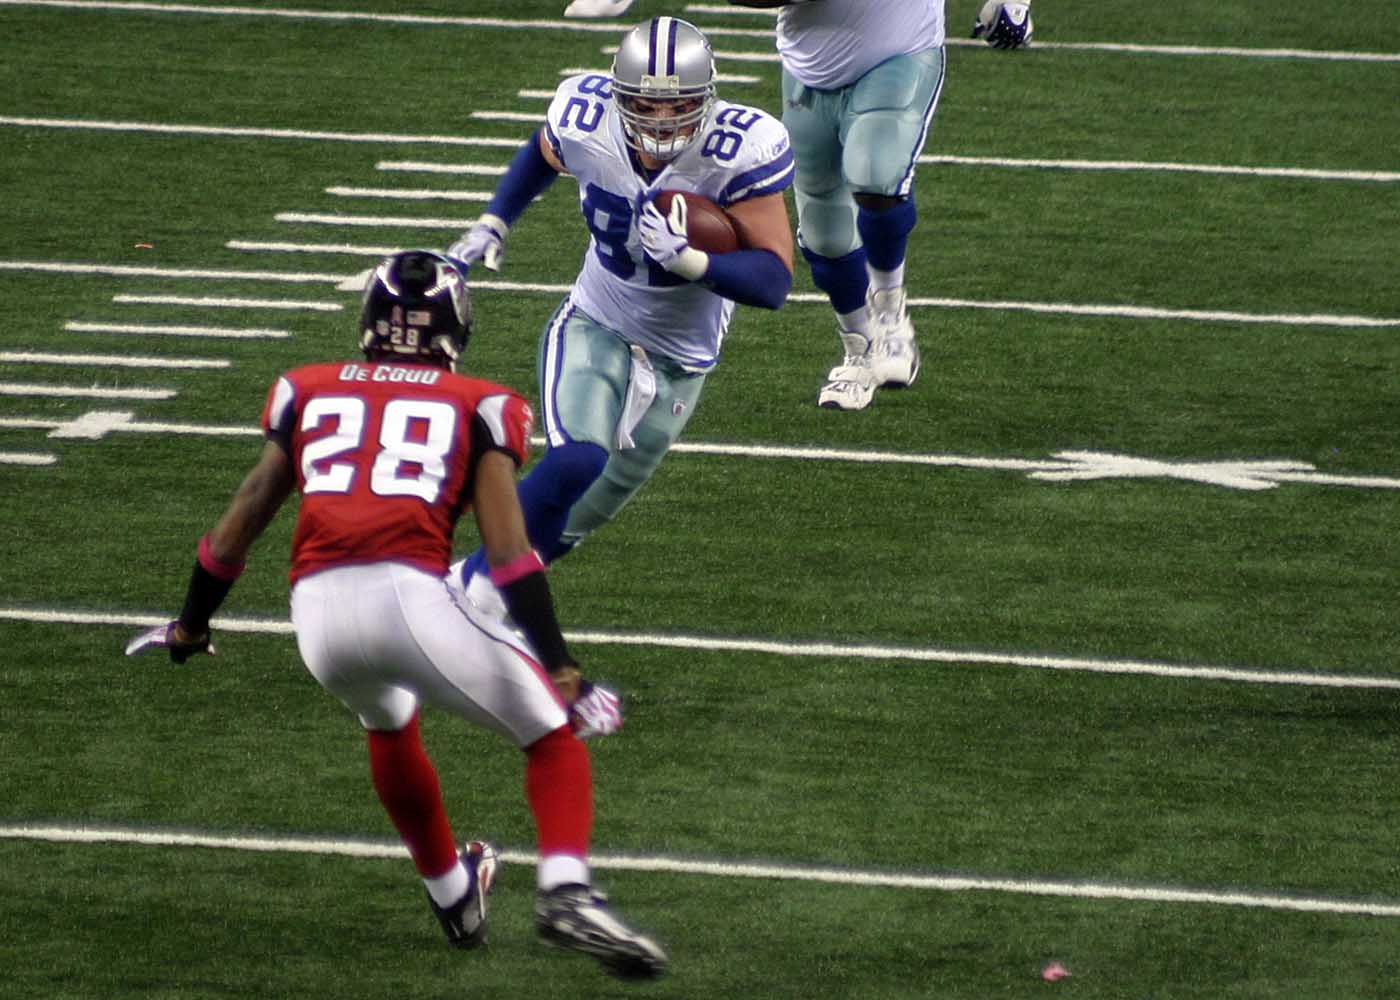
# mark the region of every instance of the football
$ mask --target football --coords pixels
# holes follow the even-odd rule
[[[687,209],[687,236],[692,247],[707,253],[726,253],[740,249],[740,242],[737,230],[732,219],[724,209],[709,199],[696,193],[662,190],[655,195],[656,207],[664,214],[669,212],[673,195],[678,193],[684,196]]]

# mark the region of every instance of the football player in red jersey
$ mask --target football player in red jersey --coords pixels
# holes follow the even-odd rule
[[[247,552],[294,490],[302,492],[291,557],[291,615],[301,656],[315,679],[356,714],[367,732],[372,782],[425,883],[430,903],[451,944],[470,949],[483,941],[498,855],[490,843],[472,840],[459,854],[443,804],[438,775],[419,738],[419,704],[424,701],[502,734],[526,753],[525,791],[538,831],[537,928],[548,942],[590,954],[619,976],[657,976],[668,956],[652,939],[625,926],[591,887],[587,862],[593,807],[590,755],[580,738],[613,732],[622,725],[617,696],[583,679],[559,629],[542,563],[529,544],[515,486],[515,472],[528,458],[532,416],[526,400],[508,388],[453,371],[472,328],[465,275],[453,261],[430,251],[405,251],[387,258],[375,271],[364,296],[360,343],[366,361],[308,365],[283,374],[270,390],[262,419],[268,441],[222,517],[201,542],[182,611],[176,619],[132,639],[127,653],[163,646],[177,664],[198,653],[212,653],[209,621],[242,570]],[[455,602],[446,583],[455,523],[470,506],[488,557],[489,574],[505,597],[510,620]]]

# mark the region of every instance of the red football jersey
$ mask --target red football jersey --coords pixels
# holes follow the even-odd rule
[[[293,542],[290,578],[293,583],[306,574],[345,564],[386,561],[406,562],[440,576],[449,568],[454,525],[469,504],[476,461],[489,449],[504,450],[522,465],[528,458],[533,416],[526,401],[509,388],[422,364],[386,362],[348,362],[310,365],[286,373],[271,387],[261,422],[268,435],[289,444],[302,496]]]

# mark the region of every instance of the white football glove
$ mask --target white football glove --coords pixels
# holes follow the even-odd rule
[[[176,634],[177,619],[167,623],[155,626],[144,631],[131,639],[125,647],[125,655],[132,656],[154,649],[166,649],[172,661],[177,664],[184,664],[191,656],[199,654],[216,655],[209,632],[190,641],[181,641]]]
[[[1024,48],[1030,45],[1033,29],[1029,2],[1001,2],[990,0],[982,6],[975,23],[972,38],[983,38],[985,42],[995,48],[1004,49]]]
[[[483,213],[469,231],[448,248],[447,255],[469,266],[479,260],[483,261],[488,270],[499,271],[504,255],[504,243],[511,227],[504,220],[490,213]]]
[[[650,257],[666,270],[690,281],[695,281],[704,275],[709,263],[709,255],[689,246],[687,234],[688,210],[684,197],[678,194],[673,196],[670,211],[664,216],[651,198],[644,202],[637,219],[638,232],[643,248]]]
[[[610,735],[618,731],[623,725],[623,719],[620,697],[612,691],[589,681],[583,681],[579,696],[569,708],[570,720],[575,733],[581,739],[588,739],[594,736]]]

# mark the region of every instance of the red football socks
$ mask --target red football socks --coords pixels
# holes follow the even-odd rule
[[[583,859],[587,857],[593,817],[593,800],[590,756],[586,748],[567,725],[550,733],[527,748],[526,794],[537,825],[539,854],[546,858],[555,854],[564,854]]]
[[[438,775],[422,744],[418,717],[416,713],[410,723],[398,731],[368,730],[369,755],[374,786],[381,802],[408,849],[419,872],[425,878],[440,876],[457,863],[457,849],[442,800]]]

